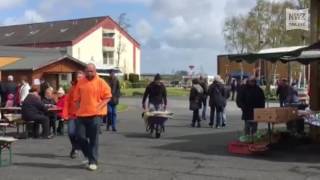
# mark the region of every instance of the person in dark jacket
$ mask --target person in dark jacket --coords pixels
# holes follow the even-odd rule
[[[167,104],[167,93],[166,88],[162,82],[161,83],[161,78],[160,74],[157,74],[154,79],[154,81],[149,84],[145,90],[142,102],[143,109],[146,109],[146,100],[148,97],[148,109],[153,109],[157,111],[160,110],[166,110]]]
[[[34,133],[36,133],[38,128],[36,128],[38,123],[42,125],[42,137],[49,139],[53,137],[50,135],[49,126],[49,118],[44,114],[48,113],[48,110],[42,102],[36,88],[32,87],[34,88],[31,88],[30,92],[25,99],[22,104],[22,118],[26,121],[33,121],[37,124],[36,125],[34,129]]]
[[[3,107],[6,103],[8,96],[12,96],[13,95],[14,97],[14,99],[17,93],[17,85],[14,81],[14,77],[11,75],[8,76],[8,81],[2,84],[2,105]]]
[[[193,115],[191,127],[195,127],[196,122],[197,123],[197,127],[201,127],[200,120],[201,122],[199,111],[201,109],[202,105],[202,103],[204,91],[200,84],[198,79],[193,79],[192,82],[192,87],[190,91],[189,101],[190,103],[190,107],[189,107],[192,112],[193,110]]]
[[[205,78],[202,77],[204,76],[200,76],[199,81],[199,83],[203,89],[204,93],[203,94],[202,103],[203,107],[202,114],[202,120],[206,120],[206,114],[207,106],[208,90],[208,86],[207,82]]]
[[[223,114],[226,106],[227,96],[227,90],[224,85],[223,82],[223,80],[219,77],[221,76],[216,76],[213,83],[211,84],[209,88],[208,93],[210,97],[209,103],[211,110],[210,117],[210,121],[209,126],[212,127],[213,127],[214,123],[214,117],[216,111],[216,123],[215,127],[217,128],[224,127],[225,125]]]
[[[108,104],[107,126],[107,130],[108,132],[111,125],[112,127],[112,131],[116,132],[116,125],[117,111],[116,107],[119,103],[120,93],[121,88],[120,83],[116,76],[114,71],[111,71],[110,74],[110,78],[108,79],[108,83],[111,89],[112,95],[112,97]]]
[[[45,93],[48,88],[51,87],[49,83],[44,79],[42,77],[40,87],[40,97],[43,98],[45,97]]]
[[[285,100],[285,104],[294,104],[299,103],[299,100],[298,91],[295,83],[292,83],[292,85],[288,87],[288,89],[287,96]]]
[[[50,87],[46,89],[45,94],[45,95],[42,99],[42,101],[47,108],[49,108],[56,107],[56,103],[54,99],[53,98],[53,89],[54,88]],[[49,117],[50,121],[50,130],[52,127],[52,131],[55,136],[57,133],[56,128],[57,114],[53,112],[48,112],[45,114]]]
[[[283,107],[286,100],[288,96],[289,91],[289,87],[288,82],[286,79],[283,79],[278,86],[276,93],[279,98],[280,106],[281,107]]]
[[[232,96],[231,94],[231,99],[233,102],[236,93],[237,87],[237,83],[235,79],[233,79],[231,83],[231,92]]]
[[[258,126],[256,122],[253,122],[254,118],[254,109],[257,108],[264,108],[265,106],[265,96],[263,91],[257,84],[257,80],[253,77],[248,80],[247,84],[243,85],[242,86],[239,90],[237,100],[237,105],[241,108],[242,112],[242,118],[245,122],[245,134],[247,135],[256,133],[257,129],[257,125]]]

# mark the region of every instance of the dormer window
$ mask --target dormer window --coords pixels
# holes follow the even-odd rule
[[[7,33],[3,36],[8,37],[9,37],[15,34],[15,32],[9,32],[11,33]]]
[[[33,30],[35,31],[30,31],[29,33],[30,35],[34,35],[38,33],[40,30]]]
[[[106,38],[113,38],[115,34],[116,33],[103,33],[103,37]]]
[[[61,31],[59,32],[63,33],[67,31],[68,31],[69,28],[63,28],[59,30]]]

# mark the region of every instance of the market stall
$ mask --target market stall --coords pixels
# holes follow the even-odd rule
[[[297,107],[292,109],[280,108],[269,108],[269,104],[267,102],[267,108],[255,110],[255,121],[259,123],[268,123],[268,142],[264,150],[267,151],[272,143],[275,143],[272,140],[273,126],[277,124],[288,124],[293,123],[297,124],[301,122],[304,127],[304,123],[310,126],[310,129],[308,135],[314,140],[320,140],[320,115],[317,111],[313,111],[309,109],[305,110],[305,107],[298,109],[302,105],[297,105]],[[235,55],[229,55],[229,59],[233,61],[239,62],[244,61],[251,63],[263,60],[275,63],[273,62],[279,61],[283,63],[289,63],[294,61],[303,64],[309,64],[316,61],[320,61],[320,42],[319,42],[307,47],[299,47],[290,51],[284,51],[260,53],[255,53]],[[233,153],[237,153],[236,148],[241,146],[242,149],[244,143],[236,144],[240,142],[233,142],[229,144],[229,151]],[[269,76],[266,76],[267,88],[266,87],[267,93],[270,88],[270,81]],[[250,146],[256,144],[253,140],[251,141],[244,142],[248,144],[247,149],[251,150]],[[255,151],[250,151],[253,153]]]

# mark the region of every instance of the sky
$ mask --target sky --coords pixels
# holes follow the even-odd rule
[[[8,25],[24,23],[71,19],[76,18],[100,16],[108,15],[115,19],[122,13],[126,13],[131,26],[128,30],[131,35],[140,42],[142,54],[142,73],[172,73],[179,70],[188,70],[189,65],[194,65],[196,71],[209,74],[216,74],[217,54],[226,54],[222,30],[225,17],[235,15],[246,13],[255,5],[255,0],[0,0],[0,25]]]

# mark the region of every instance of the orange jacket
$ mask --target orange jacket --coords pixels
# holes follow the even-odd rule
[[[111,89],[107,83],[97,75],[95,78],[90,81],[85,78],[81,79],[76,85],[73,99],[74,103],[77,103],[79,108],[77,109],[76,114],[77,117],[101,116],[108,114],[107,113],[107,105],[98,109],[98,106],[104,101],[110,101],[110,100],[112,96]]]
[[[71,118],[75,118],[76,116],[76,112],[77,108],[76,104],[73,99],[75,90],[75,85],[72,85],[72,86],[67,94],[65,98],[65,101],[62,113],[62,118],[65,120],[67,120]]]

